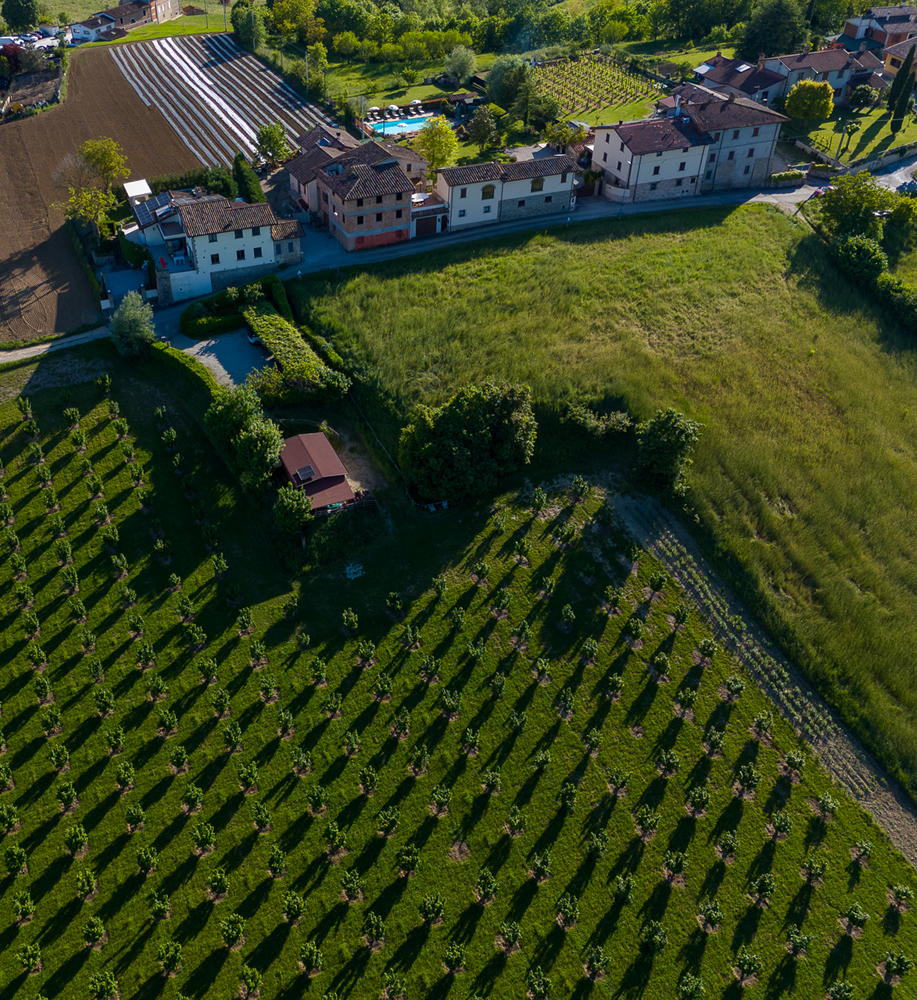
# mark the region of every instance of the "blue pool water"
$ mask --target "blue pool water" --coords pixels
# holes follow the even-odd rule
[[[371,123],[371,127],[379,134],[392,135],[419,130],[431,116],[430,114],[408,118],[380,121]]]

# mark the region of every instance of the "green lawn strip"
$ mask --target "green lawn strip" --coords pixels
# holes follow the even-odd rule
[[[840,161],[845,164],[871,159],[892,148],[917,142],[917,122],[912,115],[905,118],[902,128],[896,134],[891,131],[887,108],[879,108],[866,112],[855,112],[848,109],[839,109],[831,118],[810,123],[807,131],[802,130],[804,123],[794,119],[783,128],[787,136],[796,137],[835,158],[841,145]],[[841,140],[840,127],[850,121],[858,121],[861,126],[860,130],[852,135],[848,144],[847,137]]]
[[[223,33],[222,19],[218,19],[215,15],[208,17],[201,15],[192,15],[160,23],[147,25],[136,28],[130,31],[126,38],[120,39],[114,42],[93,42],[87,43],[80,48],[94,47],[144,41],[159,38],[175,36],[209,33]]]
[[[563,480],[548,484],[548,507],[534,517],[529,486],[429,521],[390,505],[391,525],[364,554],[365,576],[346,584],[340,563],[302,578],[296,618],[280,613],[290,592],[256,510],[241,498],[197,423],[204,400],[169,370],[121,361],[105,344],[79,351],[112,365],[113,389],[155,498],[155,511],[141,514],[105,399],[93,383],[31,393],[42,449],[64,512],[84,602],[117,710],[103,722],[57,566],[49,522],[15,403],[1,406],[0,454],[50,665],[43,675],[52,685],[72,766],[62,778],[51,770],[8,559],[3,574],[3,724],[15,786],[0,802],[17,804],[23,828],[4,838],[27,848],[30,874],[0,884],[4,914],[26,886],[38,906],[34,922],[9,929],[0,964],[4,981],[25,989],[16,954],[25,942],[41,941],[43,970],[37,981],[48,1000],[85,992],[90,974],[110,969],[127,997],[160,989],[157,949],[174,938],[185,957],[174,988],[193,996],[234,994],[243,961],[263,972],[265,998],[299,995],[307,988],[296,964],[303,943],[318,942],[326,965],[312,989],[375,999],[387,968],[406,976],[409,995],[436,995],[450,984],[441,959],[452,939],[467,945],[460,990],[522,997],[529,966],[541,964],[551,977],[555,996],[586,995],[583,957],[597,943],[610,955],[608,988],[657,996],[687,967],[699,972],[714,996],[731,987],[733,957],[742,943],[761,956],[767,985],[794,984],[799,995],[818,996],[841,973],[865,996],[879,985],[875,968],[888,948],[915,953],[915,924],[889,913],[886,888],[913,875],[862,811],[837,790],[838,816],[821,827],[808,804],[831,786],[813,760],[795,787],[777,773],[782,754],[797,742],[779,719],[770,742],[758,743],[748,729],[769,701],[751,684],[732,707],[723,704],[718,689],[736,666],[722,652],[705,668],[693,652],[709,632],[695,612],[676,633],[668,619],[683,598],[666,582],[655,600],[647,586],[659,567],[646,555],[632,568],[597,496],[576,504]],[[139,602],[124,610],[63,410],[76,407]],[[204,536],[161,439],[160,421],[171,425],[230,571],[216,581]],[[156,650],[156,668],[140,675],[126,615],[139,613]],[[198,656],[189,652],[176,611],[183,596],[191,600],[209,646]],[[719,932],[704,940],[694,919],[699,896],[714,892],[726,916]],[[647,919],[661,919],[670,940],[654,961],[641,956],[635,940]],[[837,916],[856,898],[872,916],[862,940],[842,937]],[[794,970],[783,945],[787,924],[797,919],[815,940]],[[787,794],[794,827],[785,843],[771,844],[763,826]],[[254,634],[240,639],[226,595],[234,585],[253,609]],[[813,850],[831,862],[824,886],[808,892],[798,869]],[[759,910],[746,899],[750,881],[770,869],[778,881],[770,907]],[[753,802],[733,797],[733,772],[752,761],[762,776]],[[659,808],[659,831],[646,845],[636,839],[632,814],[643,803]],[[493,942],[507,918],[522,925],[522,953],[503,959]],[[688,853],[686,888],[663,882],[662,859],[670,849]],[[76,821],[87,829],[90,853],[77,863],[66,858],[63,832]],[[705,777],[712,797],[706,815],[694,820],[683,807],[687,790]],[[700,742],[710,721],[726,722],[725,757],[708,760]],[[235,912],[246,920],[242,952],[225,950],[219,922]],[[558,900],[567,891],[580,895],[580,920],[565,932],[555,922]],[[83,924],[93,914],[102,918],[110,939],[97,954],[82,945]],[[214,825],[217,849],[205,859],[193,855],[192,831],[199,821]],[[497,875],[497,900],[484,908],[474,900],[474,886],[483,865]],[[713,849],[722,832],[734,828],[741,839],[736,865],[721,865]],[[418,906],[433,891],[445,898],[445,923],[425,929]],[[399,878],[395,856],[409,842],[420,847],[420,868],[412,879]],[[693,721],[675,716],[673,697],[686,683],[699,686]],[[346,833],[346,854],[332,864],[325,857],[326,829],[332,819]],[[375,954],[362,941],[367,911],[384,919],[385,945]],[[283,893],[291,888],[305,897],[305,913],[296,928],[283,921]],[[153,925],[145,893],[152,887],[170,896],[171,919]],[[627,647],[623,626],[635,614],[646,615],[649,631],[640,650]],[[364,900],[349,906],[341,900],[341,870],[362,875]],[[89,903],[76,900],[76,869],[93,868],[100,892]],[[228,898],[208,901],[205,880],[218,865],[230,873]],[[661,649],[670,657],[669,683],[653,684],[644,662]],[[159,869],[143,880],[135,866],[139,844],[159,849]],[[538,887],[527,874],[535,854],[551,850],[551,878]],[[606,582],[623,585],[622,613],[611,617],[600,606]],[[296,779],[289,768],[292,745],[312,752],[313,773]],[[55,792],[64,780],[73,781],[81,804],[61,817]],[[634,873],[634,902],[621,908],[613,899],[614,878]],[[109,758],[102,732],[114,723],[126,729],[124,753]],[[190,781],[204,789],[203,811],[187,817],[180,802]],[[868,869],[851,868],[849,846],[865,838],[874,844]],[[583,853],[589,836],[604,829],[610,837],[605,856],[592,863]],[[436,783],[452,789],[448,813],[437,820],[428,809]],[[265,871],[274,844],[288,853],[287,874],[274,882]],[[631,771],[626,798],[612,799],[606,781],[611,769]],[[258,765],[257,791],[245,796],[236,777],[239,762]],[[172,776],[167,754],[178,743],[190,751],[190,772]],[[165,740],[155,732],[162,705],[178,715],[178,734]],[[231,694],[231,716],[218,723],[209,702],[218,686]],[[655,768],[659,753],[671,749],[681,758],[677,775],[665,780]],[[243,729],[243,752],[225,754],[223,732],[231,720]],[[414,778],[406,767],[416,746],[430,750],[429,773]],[[203,686],[195,665],[209,655],[218,660],[218,685]],[[392,838],[376,836],[380,810],[401,809]],[[126,760],[135,767],[134,789],[118,794],[114,772]],[[156,563],[153,536],[159,527],[172,545],[172,564]],[[290,743],[277,737],[280,707],[293,712],[297,733]],[[320,785],[328,794],[326,814],[312,818],[306,793]],[[127,834],[126,808],[139,802],[147,813],[144,829]],[[512,839],[504,829],[514,805],[526,816],[525,836]],[[512,628],[525,617],[533,632],[523,652],[511,645]],[[270,810],[272,829],[259,836],[252,821],[255,801]],[[379,773],[371,797],[360,794],[358,772],[369,764]],[[162,676],[169,694],[156,705],[144,694],[151,676]],[[577,783],[575,810],[565,815],[557,804],[563,784]],[[390,729],[400,708],[410,712],[410,736],[401,742]],[[440,660],[438,684],[424,681],[417,670],[427,655]],[[386,614],[386,597],[397,589],[408,613],[401,621]],[[503,786],[495,797],[481,791],[483,771],[499,770]],[[443,691],[462,694],[456,721],[443,716]],[[360,618],[356,635],[341,633],[341,612],[350,606]],[[359,664],[356,647],[363,640],[375,642],[374,665]],[[467,727],[481,731],[477,757],[462,751]],[[625,678],[620,702],[606,698],[609,675]],[[511,598],[505,621],[491,611],[504,587]],[[583,743],[590,728],[603,734],[595,759]],[[471,854],[461,863],[448,857],[455,841],[466,842]],[[572,716],[560,718],[561,691],[574,691]],[[309,649],[300,653],[292,638],[297,627],[312,635]],[[539,685],[531,666],[541,655],[551,681]],[[340,694],[342,718],[328,719],[327,698]],[[469,568],[487,561],[487,586],[476,584]],[[268,664],[252,668],[255,641],[264,643]],[[546,748],[552,757],[544,773],[534,770],[535,755]],[[428,581],[445,573],[447,593],[437,598]],[[316,686],[314,656],[325,664],[327,686]],[[569,633],[558,628],[568,603],[576,616]],[[419,649],[407,649],[406,627],[419,629]],[[552,597],[538,598],[547,572],[555,581]],[[344,755],[348,732],[357,733],[358,754]],[[180,595],[167,590],[172,571],[184,580]],[[466,610],[460,633],[450,619],[454,607]],[[588,662],[587,638],[599,643],[596,663]],[[512,712],[526,715],[518,733],[508,723]],[[485,651],[478,662],[467,649],[480,641]],[[274,686],[280,695],[275,706],[262,701]],[[527,540],[527,563],[513,557]]]
[[[518,234],[304,281],[287,285],[302,320],[329,337],[365,385],[360,398],[390,450],[395,447],[402,414],[417,402],[440,403],[465,382],[491,376],[529,383],[539,404],[553,413],[573,399],[626,403],[641,418],[672,404],[706,424],[692,472],[692,503],[706,537],[722,552],[718,564],[758,607],[769,626],[887,761],[917,775],[917,702],[904,664],[917,637],[911,614],[914,544],[900,517],[917,485],[910,441],[914,377],[910,340],[882,321],[869,299],[838,277],[819,239],[768,208],[692,210],[571,226],[569,230]],[[541,438],[543,456],[563,447],[563,437]],[[894,629],[882,626],[885,614],[896,622]]]

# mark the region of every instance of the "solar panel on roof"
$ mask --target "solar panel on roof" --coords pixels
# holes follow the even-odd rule
[[[297,469],[297,474],[301,480],[306,480],[310,479],[315,475],[314,468],[310,465]]]
[[[742,63],[736,68],[736,72],[740,73],[745,72],[751,69],[753,67],[747,63]]]
[[[170,197],[168,192],[163,192],[134,206],[135,216],[140,227],[143,228],[154,223],[153,212],[165,205],[168,205]]]

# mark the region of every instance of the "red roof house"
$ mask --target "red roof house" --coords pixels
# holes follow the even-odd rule
[[[331,444],[322,432],[299,435],[285,441],[280,457],[285,474],[291,484],[311,498],[314,510],[338,504],[347,504],[355,501],[355,496],[346,478],[346,469]]]

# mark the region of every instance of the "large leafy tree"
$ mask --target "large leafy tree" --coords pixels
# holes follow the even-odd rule
[[[690,455],[700,435],[703,425],[689,419],[672,408],[657,411],[651,419],[638,425],[637,431],[638,453],[638,471],[649,484],[664,491],[682,495],[687,489],[685,474],[691,463]]]
[[[298,490],[288,483],[279,490],[273,508],[274,521],[277,528],[282,533],[295,535],[303,530],[312,518],[312,506],[311,499],[302,490]]]
[[[469,137],[480,152],[487,148],[497,145],[501,138],[489,105],[485,104],[478,107],[468,127]]]
[[[415,412],[411,422],[401,433],[400,456],[407,475],[423,496],[438,500],[485,493],[493,489],[501,477],[516,470],[531,461],[537,433],[537,423],[531,406],[531,390],[526,386],[488,381],[482,384],[466,386],[441,407],[420,406]]]
[[[152,307],[144,302],[139,292],[131,291],[125,297],[113,315],[111,323],[111,338],[117,350],[122,356],[131,357],[145,354],[156,338]]]
[[[807,130],[809,119],[824,119],[831,116],[833,109],[833,90],[830,83],[826,81],[802,80],[793,87],[786,100],[785,111],[791,117],[803,120],[803,127]]]
[[[103,184],[106,190],[110,190],[113,184],[127,179],[130,175],[130,171],[127,165],[127,160],[120,145],[113,139],[109,138],[94,140],[87,140],[79,147],[79,154],[95,175]]]
[[[117,203],[113,192],[93,187],[86,187],[79,190],[70,187],[67,201],[56,206],[68,219],[78,219],[93,226],[99,235],[104,234],[110,225],[109,214],[115,207]]]
[[[737,57],[755,62],[761,53],[767,56],[792,53],[799,50],[806,40],[807,32],[803,14],[795,0],[764,0],[755,9],[745,28],[736,51]]]
[[[461,45],[455,47],[450,53],[445,62],[445,72],[454,79],[463,85],[475,74],[477,66],[476,56],[473,50]]]
[[[39,5],[37,0],[3,0],[0,11],[9,28],[14,32],[20,33],[30,28],[38,23],[40,19]]]
[[[236,461],[244,487],[251,489],[257,489],[267,480],[279,463],[283,440],[279,427],[267,418],[262,417],[253,421],[240,432],[234,443]]]
[[[211,404],[204,417],[206,427],[221,448],[226,449],[243,429],[262,417],[262,407],[260,399],[254,389],[246,385],[230,389],[220,388],[213,390]]]
[[[525,79],[533,73],[530,65],[519,55],[501,55],[494,62],[487,76],[487,94],[488,100],[504,109],[508,109],[515,101],[520,87]]]
[[[260,156],[269,163],[278,163],[289,157],[293,151],[287,139],[286,128],[281,120],[265,124],[258,128],[256,147]]]
[[[860,235],[876,239],[881,238],[883,227],[882,217],[878,214],[894,208],[896,197],[893,192],[879,184],[874,177],[865,171],[856,174],[843,176],[834,181],[832,190],[825,193],[820,199],[821,223],[831,236]]]
[[[414,141],[414,148],[427,159],[434,170],[448,165],[454,158],[458,148],[458,140],[449,122],[443,115],[429,118]]]

